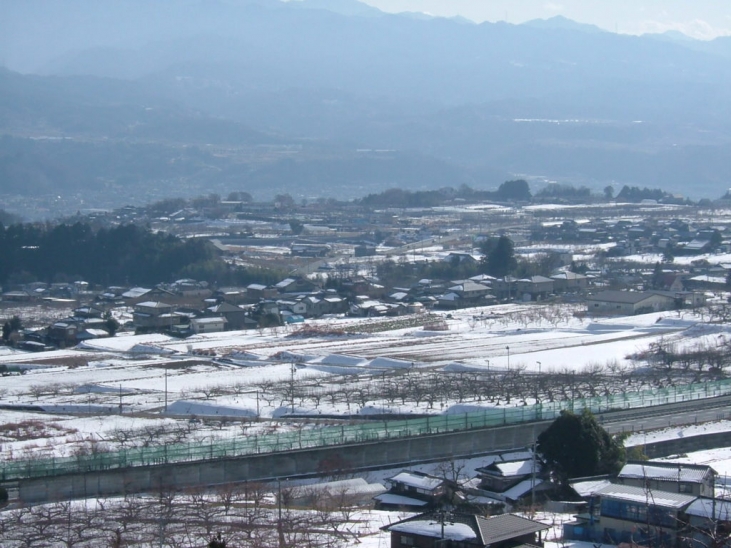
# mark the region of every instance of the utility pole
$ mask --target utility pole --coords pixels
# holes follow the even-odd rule
[[[294,415],[295,411],[295,398],[294,381],[294,377],[296,369],[294,359],[291,363],[291,414]]]
[[[164,377],[165,383],[164,390],[165,388],[164,403],[164,412],[167,412],[168,406],[168,367],[169,366],[165,365],[165,373]]]
[[[532,472],[531,495],[531,518],[533,518],[535,513],[535,498],[536,476],[536,452],[537,444],[535,440],[532,447]]]
[[[278,490],[277,498],[278,508],[278,521],[277,525],[278,533],[279,544],[279,548],[285,548],[285,541],[283,528],[282,511],[282,499],[281,482],[281,478],[277,478]]]
[[[510,350],[509,346],[506,346],[507,356],[507,370],[510,371]]]

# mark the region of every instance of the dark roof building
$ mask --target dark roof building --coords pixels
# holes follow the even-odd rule
[[[391,547],[414,546],[422,548],[442,547],[463,548],[479,547],[484,548],[512,548],[523,545],[542,546],[541,533],[551,527],[542,523],[512,514],[504,514],[488,518],[477,515],[457,514],[435,512],[422,514],[398,522],[382,528],[391,533]]]

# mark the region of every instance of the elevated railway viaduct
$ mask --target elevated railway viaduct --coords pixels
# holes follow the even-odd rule
[[[213,459],[73,472],[58,475],[15,479],[5,483],[22,503],[39,503],[78,498],[98,497],[181,489],[198,486],[210,486],[248,481],[271,481],[285,478],[292,479],[396,467],[482,455],[497,451],[529,446],[552,422],[545,420],[502,426],[409,436],[390,439]],[[728,408],[731,396],[718,396],[690,401],[633,409],[606,412],[597,415],[607,430],[613,433],[643,430],[699,423],[731,417]],[[645,444],[645,453],[652,457],[684,451],[731,445],[731,431]]]

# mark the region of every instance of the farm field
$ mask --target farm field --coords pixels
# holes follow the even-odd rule
[[[3,377],[0,393],[0,456],[9,459],[75,455],[120,447],[187,441],[207,441],[307,427],[370,414],[411,415],[454,413],[483,408],[524,405],[536,402],[666,386],[668,374],[649,366],[645,352],[654,347],[688,350],[723,347],[731,334],[731,326],[707,322],[691,312],[650,314],[631,317],[586,319],[574,306],[527,304],[464,310],[441,316],[449,330],[431,332],[421,327],[399,327],[406,319],[339,319],[308,322],[304,328],[215,333],[180,340],[161,335],[125,335],[83,343],[80,347],[39,354],[11,352],[0,355],[0,364],[25,373]],[[700,369],[674,372],[677,383],[716,379],[718,374]]]

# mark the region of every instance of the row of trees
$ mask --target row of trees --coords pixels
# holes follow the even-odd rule
[[[412,191],[395,188],[389,189],[377,194],[370,194],[357,201],[361,205],[369,207],[404,208],[434,207],[448,203],[456,199],[474,201],[530,201],[532,197],[529,185],[525,180],[513,180],[502,183],[496,191],[476,190],[464,184],[458,188],[447,187],[436,190],[420,191]]]
[[[162,490],[153,496],[128,496],[123,499],[98,499],[94,501],[66,502],[17,508],[0,513],[0,536],[4,548],[22,548],[34,546],[61,546],[67,548],[86,548],[108,546],[112,548],[162,546],[186,548],[202,546],[264,548],[300,547],[305,548],[335,548],[354,541],[359,535],[371,532],[355,519],[356,497],[346,489],[319,490],[286,486],[272,491],[272,486],[254,482],[234,485],[223,485],[211,490],[197,488],[180,491]],[[307,505],[308,511],[296,510],[295,501],[302,501]]]
[[[393,188],[376,194],[370,194],[359,200],[360,204],[370,207],[390,207],[405,208],[434,207],[452,202],[456,199],[471,201],[526,202],[535,200],[544,201],[555,200],[586,203],[599,200],[610,201],[614,200],[633,203],[648,199],[661,201],[671,199],[673,195],[660,189],[641,188],[636,186],[624,185],[615,196],[615,188],[607,185],[600,194],[593,194],[589,188],[584,186],[575,187],[570,184],[549,184],[532,194],[529,184],[524,179],[505,181],[494,191],[476,190],[464,184],[458,188],[447,187],[436,190],[420,191],[411,191]]]

